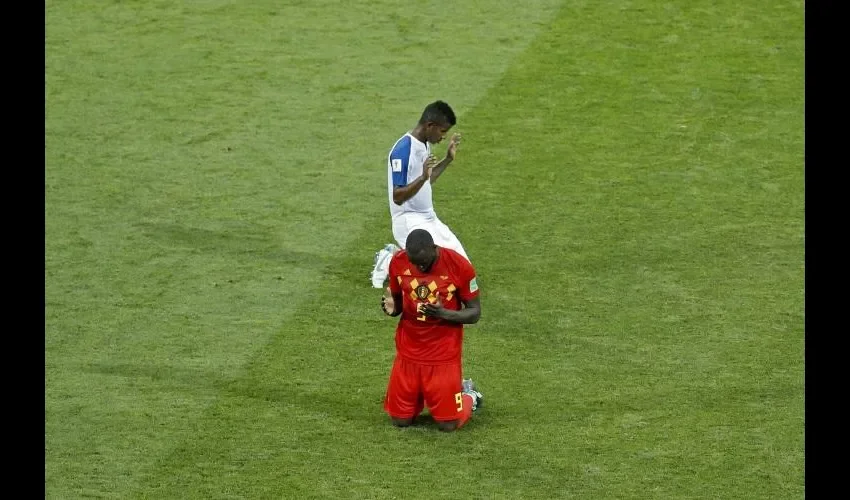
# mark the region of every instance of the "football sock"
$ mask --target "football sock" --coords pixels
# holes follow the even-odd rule
[[[472,415],[473,403],[474,403],[473,396],[464,392],[462,395],[463,403],[463,407],[460,413],[459,422],[457,428],[459,429],[465,425],[470,419]]]

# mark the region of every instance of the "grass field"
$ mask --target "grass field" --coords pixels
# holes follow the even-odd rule
[[[398,2],[387,0],[127,1],[46,1],[45,330],[45,498],[192,498],[804,499],[804,39],[802,2],[708,0]],[[440,98],[454,105],[464,140],[457,160],[434,187],[436,210],[462,241],[480,274],[482,320],[466,332],[464,365],[488,403],[461,432],[443,435],[431,424],[403,430],[392,428],[380,408],[392,359],[394,321],[383,316],[368,278],[374,252],[392,239],[386,196],[386,153],[428,102]]]

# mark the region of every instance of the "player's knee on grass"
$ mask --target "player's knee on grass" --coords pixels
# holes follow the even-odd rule
[[[445,432],[449,432],[454,431],[460,427],[460,420],[452,420],[450,421],[437,421],[437,423],[439,430]]]
[[[407,427],[412,425],[414,419],[412,418],[402,419],[396,418],[392,418],[392,424],[397,427]]]

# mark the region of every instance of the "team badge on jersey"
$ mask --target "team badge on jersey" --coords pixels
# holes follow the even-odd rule
[[[419,285],[415,290],[416,295],[422,300],[423,300],[427,299],[430,293],[430,288],[424,285]]]

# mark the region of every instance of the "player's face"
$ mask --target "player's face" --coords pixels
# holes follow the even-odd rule
[[[451,128],[451,125],[431,122],[428,128],[428,142],[435,144],[442,142],[448,132]]]
[[[436,245],[429,245],[415,252],[408,252],[408,256],[411,263],[417,267],[422,272],[429,272],[436,259],[437,255]]]

